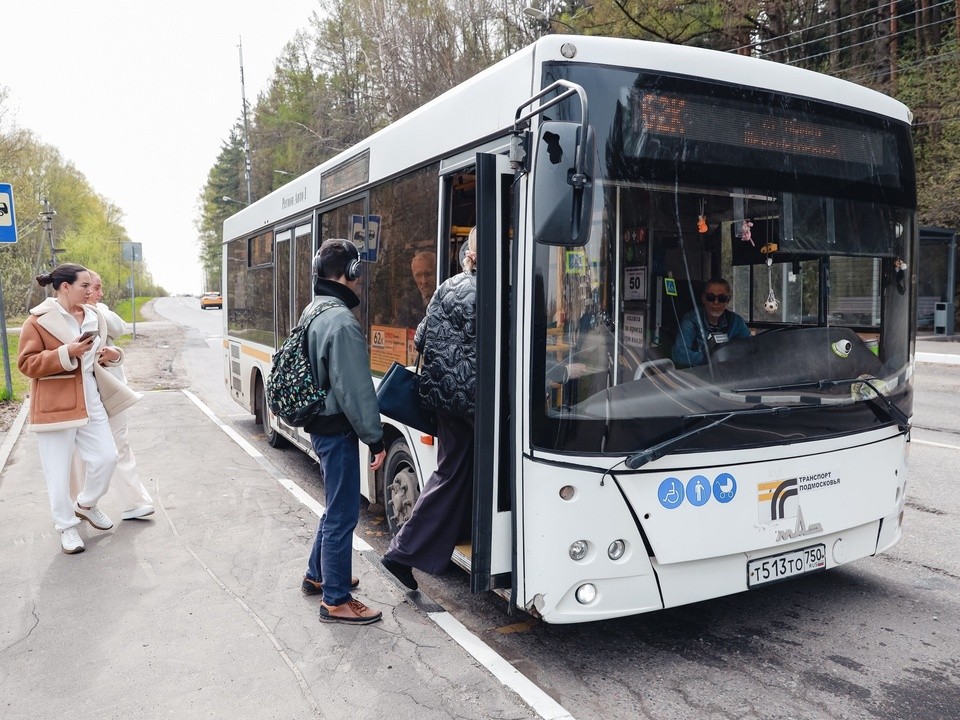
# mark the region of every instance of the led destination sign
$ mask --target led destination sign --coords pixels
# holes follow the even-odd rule
[[[864,128],[844,127],[835,122],[829,125],[797,117],[798,113],[779,113],[773,108],[765,108],[763,112],[748,108],[747,104],[707,102],[695,97],[656,93],[645,91],[637,94],[635,116],[641,119],[641,130],[655,136],[672,136],[686,140],[768,151],[861,164],[883,163],[883,136]]]

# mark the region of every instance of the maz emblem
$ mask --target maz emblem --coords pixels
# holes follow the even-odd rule
[[[823,530],[821,523],[814,523],[807,527],[804,521],[802,513],[802,508],[798,507],[797,512],[796,523],[793,530],[781,530],[777,532],[776,541],[793,540],[804,536],[822,532]]]

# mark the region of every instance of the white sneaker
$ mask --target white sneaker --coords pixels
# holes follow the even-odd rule
[[[108,530],[112,528],[113,524],[109,517],[96,506],[88,509],[81,508],[78,503],[74,503],[74,507],[75,515],[86,521],[96,528],[102,530]]]
[[[76,554],[84,551],[85,547],[76,527],[74,526],[61,531],[61,544],[63,552],[67,554]]]
[[[144,505],[128,510],[123,511],[121,515],[122,520],[130,520],[142,518],[154,514],[155,511],[153,505]]]

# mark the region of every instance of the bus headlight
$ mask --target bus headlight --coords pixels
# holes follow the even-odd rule
[[[608,547],[607,553],[609,558],[614,561],[616,561],[623,557],[625,550],[625,541],[618,539],[612,542]]]
[[[578,540],[573,542],[569,548],[568,552],[571,559],[577,561],[583,560],[587,553],[589,546],[588,542],[585,540]]]
[[[584,605],[592,603],[596,599],[597,593],[596,587],[590,583],[586,583],[577,588],[575,595],[577,601]]]

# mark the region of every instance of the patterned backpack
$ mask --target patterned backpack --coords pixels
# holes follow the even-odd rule
[[[318,386],[311,364],[307,344],[307,330],[314,319],[327,309],[336,306],[337,302],[325,302],[316,306],[293,330],[273,356],[273,364],[266,383],[267,402],[272,413],[291,426],[302,427],[324,410],[327,391]]]

